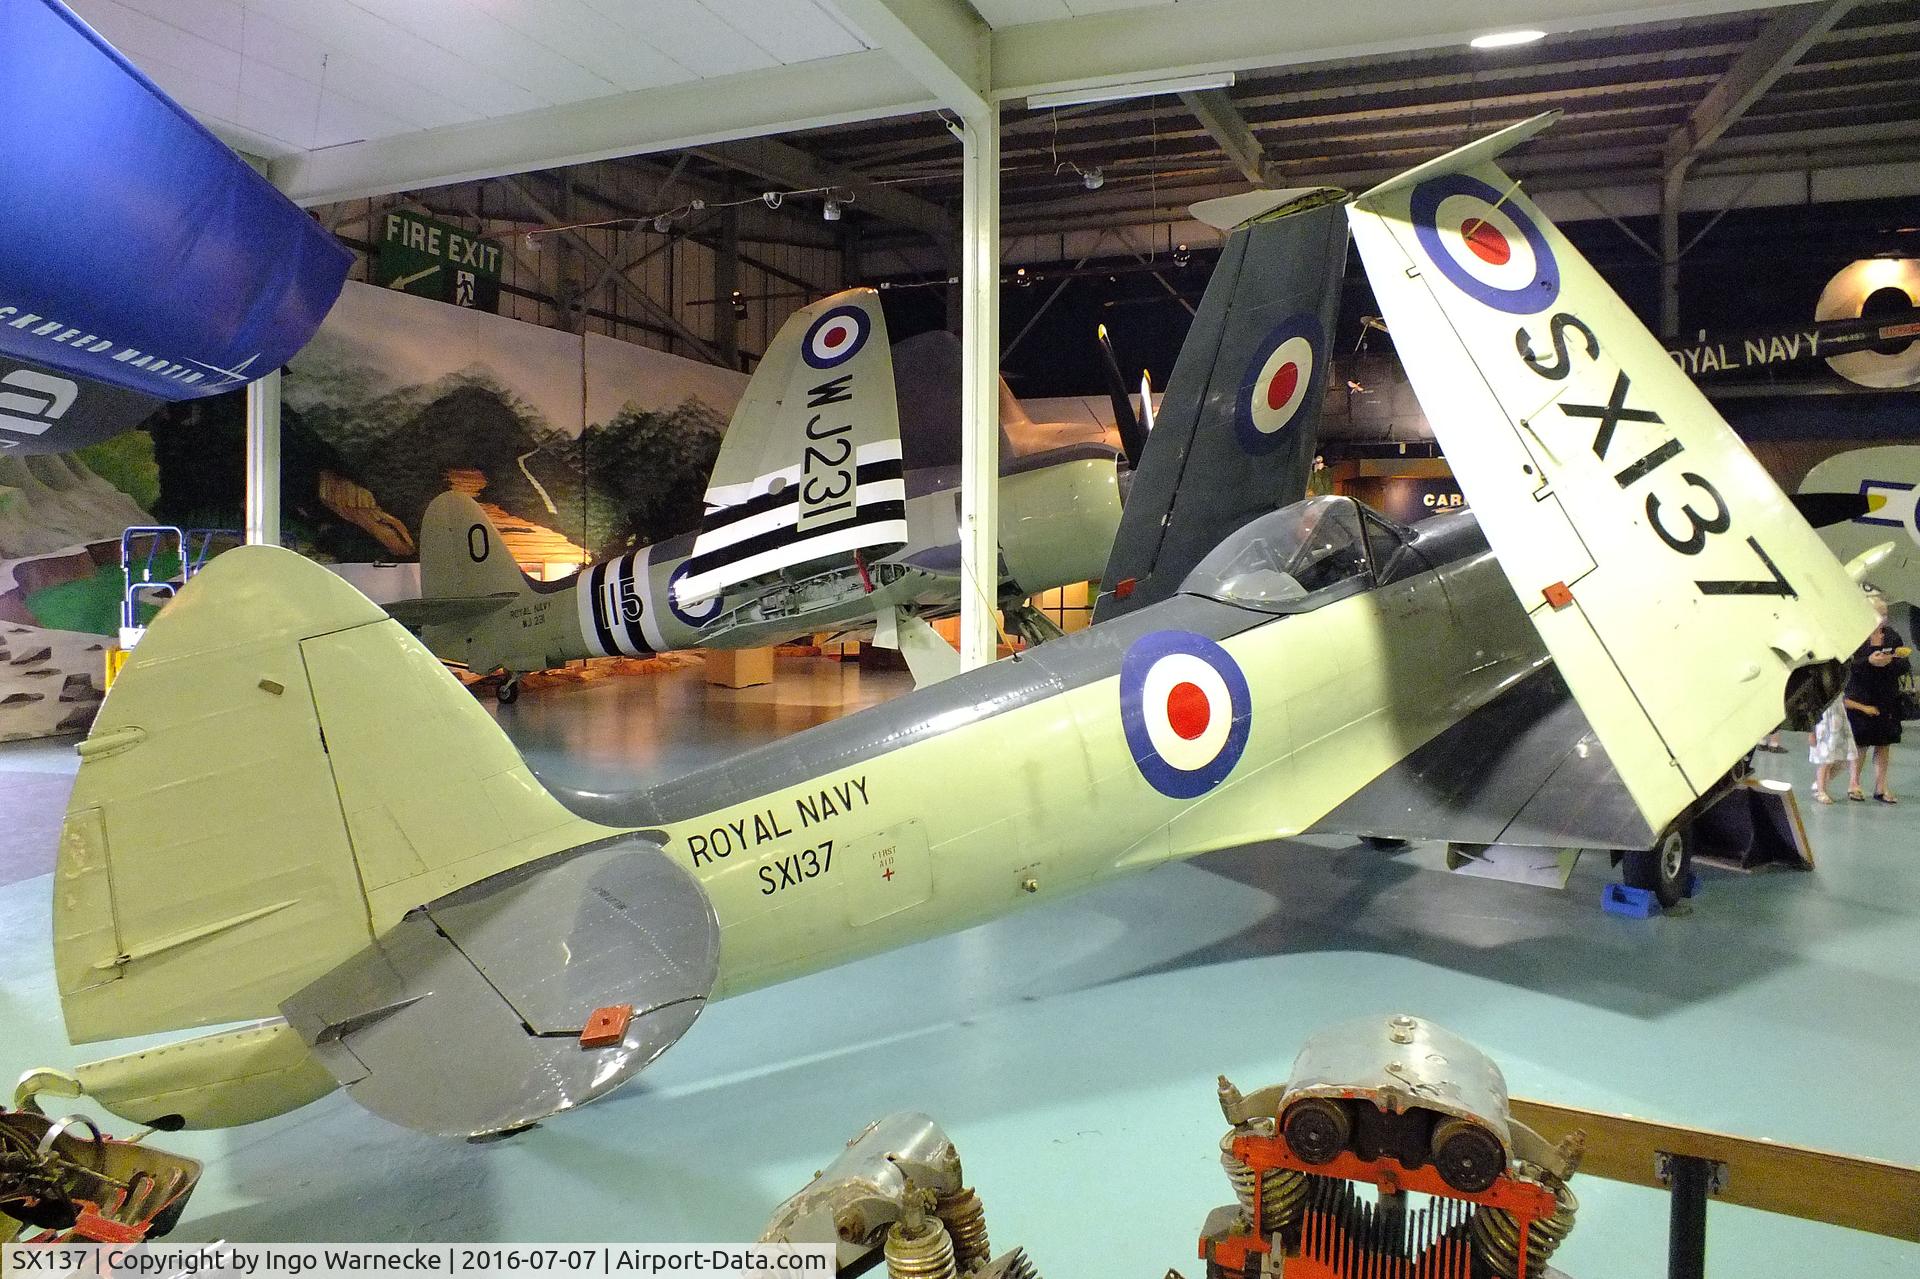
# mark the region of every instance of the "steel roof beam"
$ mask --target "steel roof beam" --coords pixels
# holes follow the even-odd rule
[[[770,182],[796,189],[836,187],[851,191],[860,210],[919,231],[939,241],[952,238],[955,220],[939,205],[915,195],[870,181],[848,170],[823,163],[808,152],[776,139],[744,139],[694,148],[695,153],[719,165]]]
[[[989,27],[967,0],[836,0],[836,8],[869,39],[964,120],[977,120],[987,113],[991,99]]]
[[[1711,146],[1861,0],[1827,0],[1824,4],[1795,7],[1776,15],[1694,108],[1688,119],[1670,135],[1664,147],[1660,231],[1660,331],[1663,336],[1678,333],[1680,320],[1679,278],[1681,247],[1679,222],[1684,186],[1690,166]]]
[[[274,161],[270,177],[297,204],[309,205],[585,163],[813,127],[821,127],[933,109],[939,102],[885,52],[865,52],[639,91],[508,116],[341,145]]]
[[[1710,147],[1837,23],[1861,0],[1830,0],[1824,4],[1793,7],[1775,16],[1699,102],[1685,123],[1675,130],[1665,146],[1668,169],[1683,165]]]
[[[1179,97],[1232,163],[1254,187],[1267,187],[1268,183],[1267,167],[1261,144],[1227,92],[1219,89],[1182,92]]]

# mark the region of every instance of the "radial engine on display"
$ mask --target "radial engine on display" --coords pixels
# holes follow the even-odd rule
[[[1284,1274],[1293,1279],[1333,1279],[1362,1274],[1424,1279],[1464,1279],[1471,1274],[1538,1279],[1573,1225],[1578,1202],[1568,1186],[1585,1141],[1578,1133],[1554,1145],[1511,1117],[1504,1077],[1490,1058],[1458,1035],[1421,1018],[1398,1015],[1358,1020],[1317,1033],[1302,1047],[1286,1083],[1243,1094],[1222,1076],[1219,1102],[1231,1127],[1221,1140],[1221,1159],[1239,1202],[1211,1213],[1199,1244],[1210,1277]],[[1362,1184],[1377,1188],[1378,1202],[1365,1202],[1354,1189]],[[1427,1195],[1426,1207],[1411,1210],[1409,1196]]]

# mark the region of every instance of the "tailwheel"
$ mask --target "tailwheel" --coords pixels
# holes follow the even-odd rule
[[[1622,860],[1622,877],[1627,886],[1653,892],[1663,907],[1673,908],[1685,897],[1691,867],[1692,847],[1690,827],[1675,825],[1667,830],[1652,849],[1627,853]]]
[[[518,676],[510,676],[499,684],[496,690],[496,700],[501,704],[509,705],[517,701],[520,691],[520,682]]]
[[[1442,1180],[1457,1191],[1468,1194],[1480,1193],[1490,1188],[1507,1166],[1506,1154],[1498,1138],[1481,1125],[1469,1120],[1454,1118],[1443,1121],[1435,1127],[1431,1144],[1432,1161]]]
[[[1325,1164],[1347,1148],[1351,1137],[1351,1119],[1344,1106],[1333,1099],[1314,1097],[1301,1100],[1288,1107],[1281,1130],[1288,1146],[1297,1157],[1310,1164]]]

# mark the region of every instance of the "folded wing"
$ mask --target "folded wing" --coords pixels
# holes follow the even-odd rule
[[[1552,121],[1544,115],[1429,163],[1362,195],[1349,210],[1353,234],[1396,345],[1459,482],[1515,590],[1645,818],[1657,831],[1707,790],[1753,743],[1784,720],[1813,715],[1836,691],[1837,668],[1871,627],[1871,613],[1850,579],[1775,483],[1651,334],[1493,158]]]

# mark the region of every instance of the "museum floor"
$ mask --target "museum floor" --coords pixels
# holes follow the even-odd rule
[[[1412,1010],[1463,1032],[1502,1064],[1516,1093],[1912,1163],[1920,1162],[1920,1109],[1912,1098],[1920,987],[1920,745],[1897,760],[1906,806],[1807,804],[1820,870],[1744,877],[1709,871],[1692,914],[1636,922],[1600,912],[1605,859],[1584,860],[1565,894],[1448,875],[1436,845],[1389,856],[1331,838],[1297,841],[1201,858],[950,937],[718,1004],[639,1082],[607,1100],[504,1143],[468,1147],[389,1127],[337,1094],[306,1110],[242,1130],[165,1139],[211,1164],[180,1235],[208,1239],[744,1239],[868,1120],[897,1109],[924,1109],[948,1129],[986,1203],[996,1245],[1026,1244],[1045,1275],[1199,1275],[1193,1244],[1208,1209],[1231,1198],[1217,1161],[1216,1073],[1249,1088],[1283,1079],[1302,1036],[1350,1014]],[[705,688],[695,671],[530,693],[499,718],[542,769],[578,781],[611,781],[630,769],[678,769],[839,714],[903,686],[817,659],[786,659],[774,687],[734,692]],[[0,840],[0,1070],[74,1063],[52,995],[46,920],[54,837],[74,756],[62,743],[0,747],[7,810]],[[1914,1275],[1920,1251],[1888,1240],[1722,1206],[1713,1208],[1708,1272],[1717,1275]],[[1663,1275],[1666,1203],[1658,1193],[1584,1179],[1579,1224],[1555,1263],[1576,1278]],[[1809,771],[1799,746],[1766,766],[1803,786]]]

